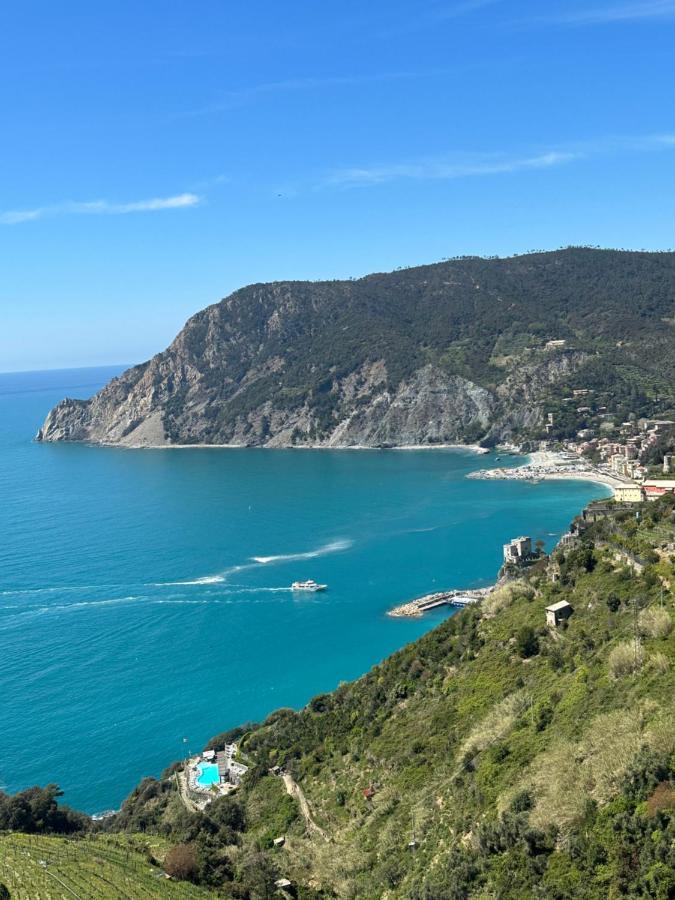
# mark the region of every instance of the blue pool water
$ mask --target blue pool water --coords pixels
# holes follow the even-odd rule
[[[139,451],[32,443],[33,435],[50,407],[64,396],[86,397],[111,376],[112,369],[0,375],[0,788],[14,791],[36,783],[58,782],[71,805],[93,812],[115,807],[144,775],[155,775],[189,749],[199,750],[212,735],[243,721],[259,720],[278,706],[301,706],[312,696],[351,679],[444,619],[445,610],[420,620],[390,619],[385,613],[392,606],[437,588],[482,586],[494,580],[504,541],[523,532],[552,544],[583,505],[606,490],[579,481],[531,484],[466,480],[468,471],[493,464],[493,459],[455,451],[282,451],[203,449]],[[291,582],[311,578],[329,585],[326,594],[293,595]]]
[[[198,767],[199,774],[196,780],[199,785],[206,787],[219,783],[218,764],[199,763],[197,769]]]

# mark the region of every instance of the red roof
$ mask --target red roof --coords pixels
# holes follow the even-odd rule
[[[643,486],[644,490],[647,495],[655,495],[659,496],[666,493],[675,491],[675,484],[671,481],[664,481],[663,483],[653,482],[651,483],[645,482]]]

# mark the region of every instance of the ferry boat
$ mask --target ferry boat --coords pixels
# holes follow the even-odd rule
[[[312,579],[304,581],[296,581],[292,583],[291,588],[294,591],[302,591],[313,592],[324,591],[328,588],[326,584],[319,584]]]

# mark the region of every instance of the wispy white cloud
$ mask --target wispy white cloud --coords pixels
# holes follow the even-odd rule
[[[9,225],[27,222],[49,217],[68,215],[121,215],[193,207],[201,203],[201,197],[193,193],[184,193],[174,196],[121,203],[115,203],[104,200],[81,202],[68,202],[29,209],[0,211],[0,224]]]
[[[675,133],[664,132],[641,135],[606,135],[583,141],[567,144],[565,149],[576,154],[581,158],[586,158],[624,154],[652,153],[675,148]]]
[[[409,163],[385,165],[357,168],[346,168],[333,172],[323,181],[323,186],[350,187],[373,185],[401,179],[428,180],[447,180],[478,176],[487,176],[512,173],[524,170],[544,169],[564,164],[579,158],[582,154],[578,152],[550,151],[546,153],[522,157],[506,157],[494,155],[482,155],[472,160],[457,162],[450,161],[426,160]]]
[[[579,25],[588,25],[608,23],[615,23],[654,19],[670,19],[675,18],[675,0],[632,0],[628,2],[612,3],[601,6],[596,5],[578,8],[544,17],[540,21],[556,22],[560,24]]]
[[[328,174],[317,186],[321,188],[332,187],[343,188],[376,185],[397,180],[449,180],[470,177],[499,175],[531,170],[543,170],[578,161],[623,153],[652,153],[675,148],[675,133],[664,132],[644,135],[611,135],[567,144],[548,151],[519,156],[508,156],[504,154],[480,154],[470,157],[440,158],[358,167],[345,167]]]
[[[0,212],[0,224],[17,224],[38,219],[43,215],[44,211],[43,209],[34,209],[30,210],[13,210],[2,212]]]
[[[183,116],[200,116],[226,111],[240,107],[266,96],[281,94],[306,92],[334,87],[347,87],[433,77],[448,73],[443,69],[432,69],[424,71],[407,71],[349,75],[300,77],[260,83],[223,92],[214,102],[183,113]]]

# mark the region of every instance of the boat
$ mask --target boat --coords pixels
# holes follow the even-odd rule
[[[298,591],[315,592],[327,590],[327,584],[319,584],[312,579],[304,581],[296,581],[292,583],[291,588],[294,591]]]

